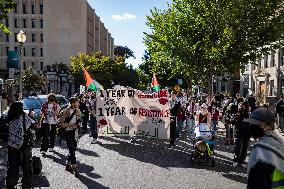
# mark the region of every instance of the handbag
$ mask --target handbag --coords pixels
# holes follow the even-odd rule
[[[62,140],[64,138],[65,132],[65,128],[59,127],[57,130],[57,136],[61,138]],[[70,116],[66,118],[64,122],[69,124],[73,118],[76,113],[76,111],[74,111]]]

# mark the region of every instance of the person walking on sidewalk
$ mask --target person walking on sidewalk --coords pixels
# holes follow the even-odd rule
[[[191,138],[194,126],[195,126],[195,120],[196,112],[198,111],[197,108],[197,104],[196,104],[194,99],[192,99],[188,107],[187,108],[186,115],[187,113],[186,117],[187,131],[187,135],[189,139]]]
[[[76,177],[80,176],[79,175],[79,170],[77,164],[75,153],[76,153],[77,145],[79,134],[79,130],[81,122],[79,106],[79,99],[73,97],[69,99],[70,105],[70,106],[61,112],[59,119],[59,125],[60,127],[65,129],[64,134],[64,138],[66,142],[69,151],[69,155],[67,157],[66,171],[68,171],[75,174]]]
[[[9,123],[9,127],[8,150],[8,167],[6,181],[6,185],[7,189],[16,189],[16,185],[18,184],[19,176],[19,167],[21,167],[23,172],[22,183],[22,189],[30,189],[32,186],[32,148],[34,136],[32,130],[31,132],[31,127],[33,122],[29,116],[24,113],[23,108],[23,104],[20,102],[13,102],[10,107],[8,112],[7,119]]]
[[[237,113],[234,117],[232,121],[232,123],[235,127],[236,133],[236,139],[234,151],[234,167],[238,166],[245,167],[246,167],[245,162],[246,157],[247,155],[247,151],[248,149],[251,136],[250,132],[250,128],[248,122],[246,122],[246,119],[248,119],[250,114],[250,107],[248,102],[244,102],[239,104],[239,109]]]
[[[246,120],[251,124],[250,128],[253,138],[258,139],[258,141],[253,147],[250,156],[248,164],[248,180],[247,189],[284,189],[284,140],[278,135],[274,132],[275,127],[274,125],[275,121],[275,117],[273,113],[269,110],[265,108],[259,108],[250,114],[250,118]]]
[[[282,94],[280,98],[280,99],[276,104],[276,112],[278,116],[278,123],[280,131],[284,133],[284,122],[283,124],[284,120],[284,97]]]
[[[55,143],[56,131],[57,127],[57,123],[60,110],[60,107],[57,102],[55,95],[51,94],[48,97],[48,101],[42,105],[41,113],[42,115],[43,122],[41,126],[42,134],[42,141],[41,148],[40,150],[43,155],[48,151],[46,150],[52,151],[54,147]]]
[[[96,94],[97,93],[93,92],[92,91],[91,96],[88,102],[88,110],[90,113],[90,121],[89,121],[91,132],[91,136],[93,137],[93,141],[92,139],[91,144],[93,144],[97,143],[98,135],[97,121],[96,116]]]

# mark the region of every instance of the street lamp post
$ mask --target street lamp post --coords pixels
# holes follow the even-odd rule
[[[20,61],[19,70],[20,68],[19,73],[19,99],[22,99],[23,91],[22,76],[22,72],[23,56],[23,45],[25,42],[27,38],[26,33],[24,33],[21,29],[20,33],[17,34],[17,40],[20,44],[20,59],[19,63]]]

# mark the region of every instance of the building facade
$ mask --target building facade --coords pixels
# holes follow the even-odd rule
[[[103,55],[113,57],[114,40],[92,7],[88,4],[87,0],[50,0],[46,1],[40,0],[16,0],[18,6],[8,14],[8,19],[3,21],[6,26],[8,26],[12,34],[8,35],[0,30],[0,78],[8,78],[7,61],[8,51],[18,51],[19,45],[16,38],[17,33],[22,29],[27,35],[27,40],[24,45],[23,60],[23,70],[32,67],[36,72],[46,74],[48,78],[49,82],[48,90],[57,91],[61,91],[64,95],[75,91],[70,89],[72,85],[71,80],[66,73],[58,73],[58,69],[47,70],[48,65],[55,65],[63,64],[70,65],[70,57],[75,56],[79,53],[88,53],[96,51],[101,51]]]
[[[257,61],[246,66],[241,76],[241,91],[240,91],[243,96],[247,96],[253,93],[258,95],[261,94],[265,95],[269,99],[273,99],[277,98],[282,94],[284,94],[284,58],[283,60],[284,52],[284,48],[279,48],[281,49],[274,50],[267,54]]]

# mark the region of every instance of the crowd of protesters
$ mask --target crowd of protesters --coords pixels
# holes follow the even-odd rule
[[[275,116],[265,107],[261,107],[257,105],[257,99],[251,94],[248,99],[241,98],[238,93],[233,97],[225,97],[222,93],[217,93],[211,99],[206,96],[198,97],[194,96],[188,97],[186,93],[178,93],[172,92],[170,99],[170,111],[171,115],[170,130],[170,148],[175,147],[175,141],[181,137],[184,131],[189,141],[194,138],[194,129],[197,125],[202,124],[208,125],[214,136],[222,135],[219,129],[219,124],[221,120],[224,124],[225,128],[225,145],[234,145],[234,153],[233,166],[246,167],[245,161],[252,137],[260,141],[259,147],[253,148],[252,153],[253,159],[250,159],[248,166],[249,180],[248,188],[256,188],[252,185],[259,177],[263,177],[264,186],[271,186],[273,182],[277,183],[277,179],[282,178],[284,159],[279,153],[284,152],[283,147],[283,141],[273,135]],[[9,127],[8,154],[8,169],[6,183],[7,188],[15,188],[18,182],[19,176],[19,167],[23,169],[22,188],[31,188],[32,184],[32,146],[34,135],[34,129],[40,129],[41,146],[40,150],[43,156],[48,152],[53,152],[57,135],[60,141],[65,140],[69,152],[66,158],[66,171],[73,173],[77,178],[79,175],[79,169],[76,158],[76,151],[79,135],[87,133],[87,126],[89,125],[92,139],[91,143],[94,144],[98,141],[98,132],[96,116],[96,95],[93,91],[84,95],[78,95],[69,99],[70,104],[68,108],[61,109],[53,93],[49,95],[46,103],[42,104],[40,119],[35,119],[32,109],[27,116],[23,110],[23,104],[17,101],[11,104],[8,114]],[[284,97],[282,96],[276,106],[276,111],[278,118],[280,131],[283,132],[284,108]],[[260,172],[260,168],[266,168],[271,172]],[[264,158],[257,155],[265,150]],[[268,179],[268,175],[274,175],[273,179]],[[263,148],[268,142],[271,146]],[[266,136],[267,140],[262,140],[262,136]]]

